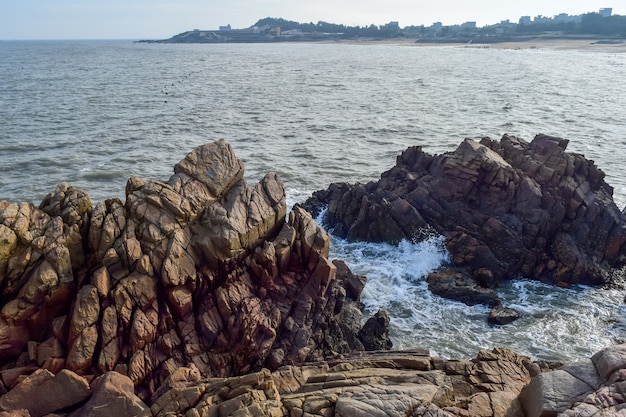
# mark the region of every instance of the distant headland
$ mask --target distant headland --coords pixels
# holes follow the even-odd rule
[[[522,16],[517,23],[506,20],[496,24],[479,27],[471,21],[455,25],[446,26],[437,21],[430,26],[408,26],[401,28],[396,20],[383,25],[349,26],[321,21],[317,23],[301,23],[280,18],[267,17],[258,21],[248,28],[236,29],[229,25],[221,26],[216,30],[204,30],[196,29],[178,34],[168,39],[138,41],[150,43],[258,43],[319,41],[413,39],[417,42],[428,43],[475,43],[484,44],[527,41],[540,37],[555,39],[590,39],[599,43],[616,44],[623,44],[626,37],[626,16],[612,14],[612,9],[604,8],[596,12],[579,15],[570,15],[563,13],[552,17],[538,16],[534,17]]]

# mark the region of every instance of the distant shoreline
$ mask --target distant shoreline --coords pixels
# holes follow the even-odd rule
[[[446,42],[420,41],[414,38],[395,38],[391,39],[364,39],[342,40],[331,40],[317,42],[330,44],[337,43],[364,45],[391,45],[421,47],[447,47],[464,48],[487,49],[541,49],[564,50],[585,50],[590,51],[622,53],[626,52],[626,42],[622,41],[619,43],[604,43],[602,39],[581,39],[559,38],[537,38],[520,41],[508,41],[484,43],[476,42],[467,43],[463,42]]]
[[[538,36],[521,38],[509,37],[499,40],[492,40],[482,43],[480,39],[474,39],[470,42],[448,38],[427,38],[405,37],[381,38],[354,38],[350,39],[332,38],[310,39],[312,38],[270,39],[254,38],[254,40],[197,42],[170,39],[164,40],[145,40],[135,41],[140,43],[199,44],[227,44],[250,43],[307,43],[330,44],[377,45],[391,45],[421,47],[458,47],[482,49],[542,49],[565,50],[582,50],[617,53],[626,52],[626,39],[611,39],[596,37],[570,37]]]

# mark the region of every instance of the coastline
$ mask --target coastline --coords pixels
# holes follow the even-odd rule
[[[368,39],[324,41],[320,43],[340,43],[360,45],[387,45],[421,47],[444,47],[478,49],[513,49],[517,50],[534,49],[541,49],[560,50],[564,51],[573,50],[616,53],[622,53],[626,52],[626,42],[622,43],[600,43],[603,39],[577,39],[555,38],[536,38],[531,40],[484,43],[474,42],[470,43],[452,42],[419,42],[419,39],[413,38],[394,38],[392,39]]]
[[[285,187],[277,174],[268,174],[253,188],[244,180],[244,165],[225,140],[198,146],[178,163],[168,182],[130,177],[126,190],[126,202],[113,198],[93,206],[87,191],[62,183],[39,205],[0,202],[0,277],[6,279],[0,331],[0,415],[30,416],[59,415],[181,416],[230,415],[283,416],[409,415],[417,416],[534,417],[553,415],[617,415],[626,402],[622,393],[626,372],[626,344],[613,344],[578,362],[537,361],[507,348],[480,349],[474,358],[446,359],[423,349],[391,350],[388,313],[381,309],[362,326],[361,296],[368,278],[353,274],[344,260],[329,261],[330,237],[301,205],[287,215]],[[595,190],[606,189],[592,162],[566,160],[564,140],[542,136],[533,141],[546,169],[540,173],[563,172],[558,166],[586,167],[577,176]],[[506,163],[491,147],[463,142],[456,160],[443,168],[449,173],[456,164],[470,179],[474,170],[490,167],[506,179]],[[564,205],[580,214],[575,205],[598,200],[581,191]],[[422,150],[411,148],[397,160],[439,165],[433,160],[409,155]],[[489,194],[499,197],[496,175],[487,174]],[[493,218],[488,233],[510,239]],[[509,137],[500,142],[511,152],[523,143]],[[488,280],[490,272],[484,266],[476,276]],[[575,183],[555,178],[555,184]],[[560,251],[575,253],[560,243]],[[454,221],[469,232],[471,226]],[[534,200],[521,195],[522,203]],[[402,179],[409,178],[403,165]],[[468,252],[473,260],[480,252]],[[251,213],[242,219],[236,213]],[[540,192],[550,195],[546,185]]]

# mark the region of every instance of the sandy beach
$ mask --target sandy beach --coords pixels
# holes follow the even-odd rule
[[[418,42],[416,38],[395,38],[386,40],[370,39],[332,41],[332,43],[339,42],[366,45],[379,45],[383,44],[419,47],[445,47],[487,49],[541,49],[564,50],[580,50],[613,53],[622,53],[626,52],[626,42],[622,43],[598,43],[601,39],[570,39],[536,38],[531,40],[523,41],[500,42],[494,43],[484,43],[474,42],[470,43],[424,42]]]
[[[565,50],[582,50],[617,53],[626,52],[626,43],[613,44],[605,43],[598,43],[598,40],[592,39],[542,39],[538,38],[530,41],[514,42],[506,42],[491,44],[485,44],[473,43],[469,45],[465,44],[460,46],[465,47],[490,48],[497,49],[542,49]]]

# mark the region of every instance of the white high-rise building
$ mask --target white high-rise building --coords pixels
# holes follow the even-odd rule
[[[598,13],[604,17],[610,17],[612,14],[612,8],[601,8]]]

